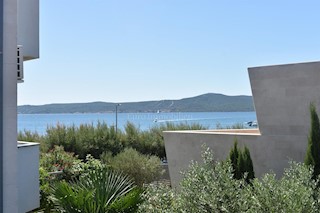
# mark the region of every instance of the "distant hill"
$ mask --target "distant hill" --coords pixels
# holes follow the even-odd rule
[[[118,112],[158,112],[156,111],[165,112],[221,112],[250,111],[254,111],[252,96],[227,96],[222,94],[208,93],[199,96],[177,100],[144,101],[142,102],[123,102],[118,108]],[[106,102],[94,102],[90,103],[82,103],[60,104],[34,105],[26,105],[18,106],[18,114],[39,114],[62,113],[95,113],[114,112],[116,103]]]

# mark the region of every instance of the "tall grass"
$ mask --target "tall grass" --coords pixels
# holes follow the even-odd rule
[[[156,127],[153,127],[148,130],[140,130],[140,128],[129,122],[125,126],[123,131],[118,129],[117,134],[114,126],[109,126],[104,122],[98,122],[96,125],[92,124],[83,124],[79,126],[72,125],[68,126],[58,123],[54,126],[48,126],[45,135],[41,136],[37,133],[33,133],[29,131],[19,132],[17,140],[34,141],[40,142],[41,150],[42,152],[46,152],[51,149],[56,145],[64,147],[65,151],[74,153],[82,159],[85,159],[86,155],[89,154],[98,159],[103,152],[110,152],[114,155],[118,154],[126,148],[133,148],[143,154],[155,155],[162,159],[166,157],[165,149],[164,146],[163,131],[170,130],[194,130],[205,129],[207,128],[199,124],[194,124],[190,125],[185,123],[176,124],[170,123],[166,123]]]

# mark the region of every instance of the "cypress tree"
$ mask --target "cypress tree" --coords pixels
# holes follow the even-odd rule
[[[315,179],[320,173],[320,129],[319,118],[317,114],[315,105],[312,102],[310,105],[310,110],[311,126],[308,138],[308,146],[306,155],[305,160],[305,164],[307,165],[311,165],[314,167],[314,171],[313,176]]]
[[[233,147],[230,151],[229,156],[229,158],[231,162],[232,168],[233,166],[233,171],[234,177],[238,179],[239,174],[238,167],[238,162],[239,152],[237,146],[238,143],[236,138],[235,138]]]
[[[245,146],[243,154],[245,163],[245,171],[249,173],[248,174],[246,181],[247,180],[248,183],[250,179],[251,180],[254,179],[255,175],[254,174],[253,164],[250,153],[249,149]]]
[[[246,165],[245,164],[244,153],[240,151],[237,164],[238,174],[236,178],[236,179],[240,179],[243,178],[244,175],[246,171],[245,169]]]
[[[254,173],[252,160],[251,158],[249,149],[248,149],[245,145],[244,150],[238,149],[238,144],[237,139],[235,139],[233,147],[230,151],[229,156],[230,161],[233,168],[233,172],[234,176],[235,179],[239,179],[243,178],[245,173],[246,173],[247,171],[248,175],[245,181],[250,182],[248,181],[254,178]]]

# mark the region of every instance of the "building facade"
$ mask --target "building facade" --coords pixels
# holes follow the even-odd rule
[[[236,137],[240,147],[245,145],[249,148],[253,162],[256,176],[259,177],[267,172],[273,171],[277,176],[281,176],[289,161],[292,160],[302,162],[304,159],[307,147],[308,134],[310,127],[310,122],[309,107],[311,102],[315,104],[318,110],[320,110],[320,62],[312,62],[310,63],[305,63],[257,67],[248,69],[257,119],[259,125],[259,129],[241,130],[215,130],[193,131],[170,131],[164,132],[165,145],[169,167],[170,176],[173,186],[177,186],[182,177],[179,171],[186,170],[191,160],[201,161],[201,147],[204,143],[212,149],[217,160],[225,160],[227,157]]]
[[[39,57],[39,0],[0,0],[1,21],[0,34],[1,41],[0,44],[0,154],[1,158],[0,169],[0,212],[10,213],[23,212],[29,211],[39,206],[39,176],[38,172],[39,148],[37,144],[23,143],[25,144],[17,143],[17,97],[18,63],[23,64],[18,59],[17,51],[18,45],[25,46],[23,60],[35,59]]]

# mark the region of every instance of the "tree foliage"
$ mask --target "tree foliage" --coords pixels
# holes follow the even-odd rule
[[[104,122],[98,122],[96,125],[92,123],[90,124],[83,124],[79,126],[72,125],[68,126],[59,123],[54,126],[48,126],[45,135],[40,136],[36,133],[32,133],[28,131],[20,132],[18,136],[18,140],[36,141],[40,143],[41,151],[45,153],[57,146],[63,146],[65,151],[74,153],[75,155],[84,160],[88,154],[92,155],[94,158],[98,159],[102,153],[109,152],[113,155],[116,155],[121,152],[126,148],[133,148],[143,154],[150,155],[155,155],[162,159],[166,158],[166,154],[164,144],[163,133],[161,132],[168,130],[192,130],[207,129],[203,126],[198,124],[192,124],[182,123],[178,124],[168,123],[162,124],[158,126],[150,128],[149,130],[142,130],[137,126],[129,122],[125,125],[124,132],[119,129],[116,134],[114,126],[109,126]]]
[[[254,178],[249,185],[244,179],[237,180],[233,176],[233,170],[231,161],[219,162],[215,162],[210,151],[211,150],[205,149],[202,163],[193,162],[188,169],[183,175],[179,190],[169,189],[163,186],[157,187],[151,185],[143,195],[144,201],[139,208],[139,212],[151,212],[155,213],[166,212],[196,213],[227,212],[295,212],[299,213],[310,212],[319,212],[319,204],[320,196],[317,186],[317,181],[311,178],[313,172],[312,168],[300,163],[290,162],[290,168],[286,169],[282,178],[278,178],[272,173],[266,174],[260,179]]]
[[[245,165],[244,172],[245,172],[249,173],[247,175],[247,181],[250,180],[254,179],[255,177],[254,171],[253,164],[250,153],[249,149],[248,149],[245,145],[243,154],[244,162],[245,162],[244,165]]]
[[[312,102],[310,105],[310,115],[311,125],[308,138],[308,144],[307,151],[305,159],[305,164],[308,165],[312,165],[314,168],[314,178],[318,176],[320,173],[320,127],[318,114],[317,114],[315,105]]]
[[[254,178],[254,172],[252,160],[251,158],[249,149],[245,146],[243,150],[239,149],[237,139],[235,139],[233,147],[230,151],[229,156],[230,161],[233,169],[233,174],[235,179],[241,179],[245,177],[246,181],[248,182]]]
[[[109,153],[109,155],[106,154],[100,158],[103,161],[114,170],[121,172],[133,178],[135,182],[138,186],[142,186],[155,180],[161,176],[162,172],[160,163],[160,159],[156,156],[144,155],[140,153],[134,149],[129,148],[124,150],[124,151],[113,157]]]

